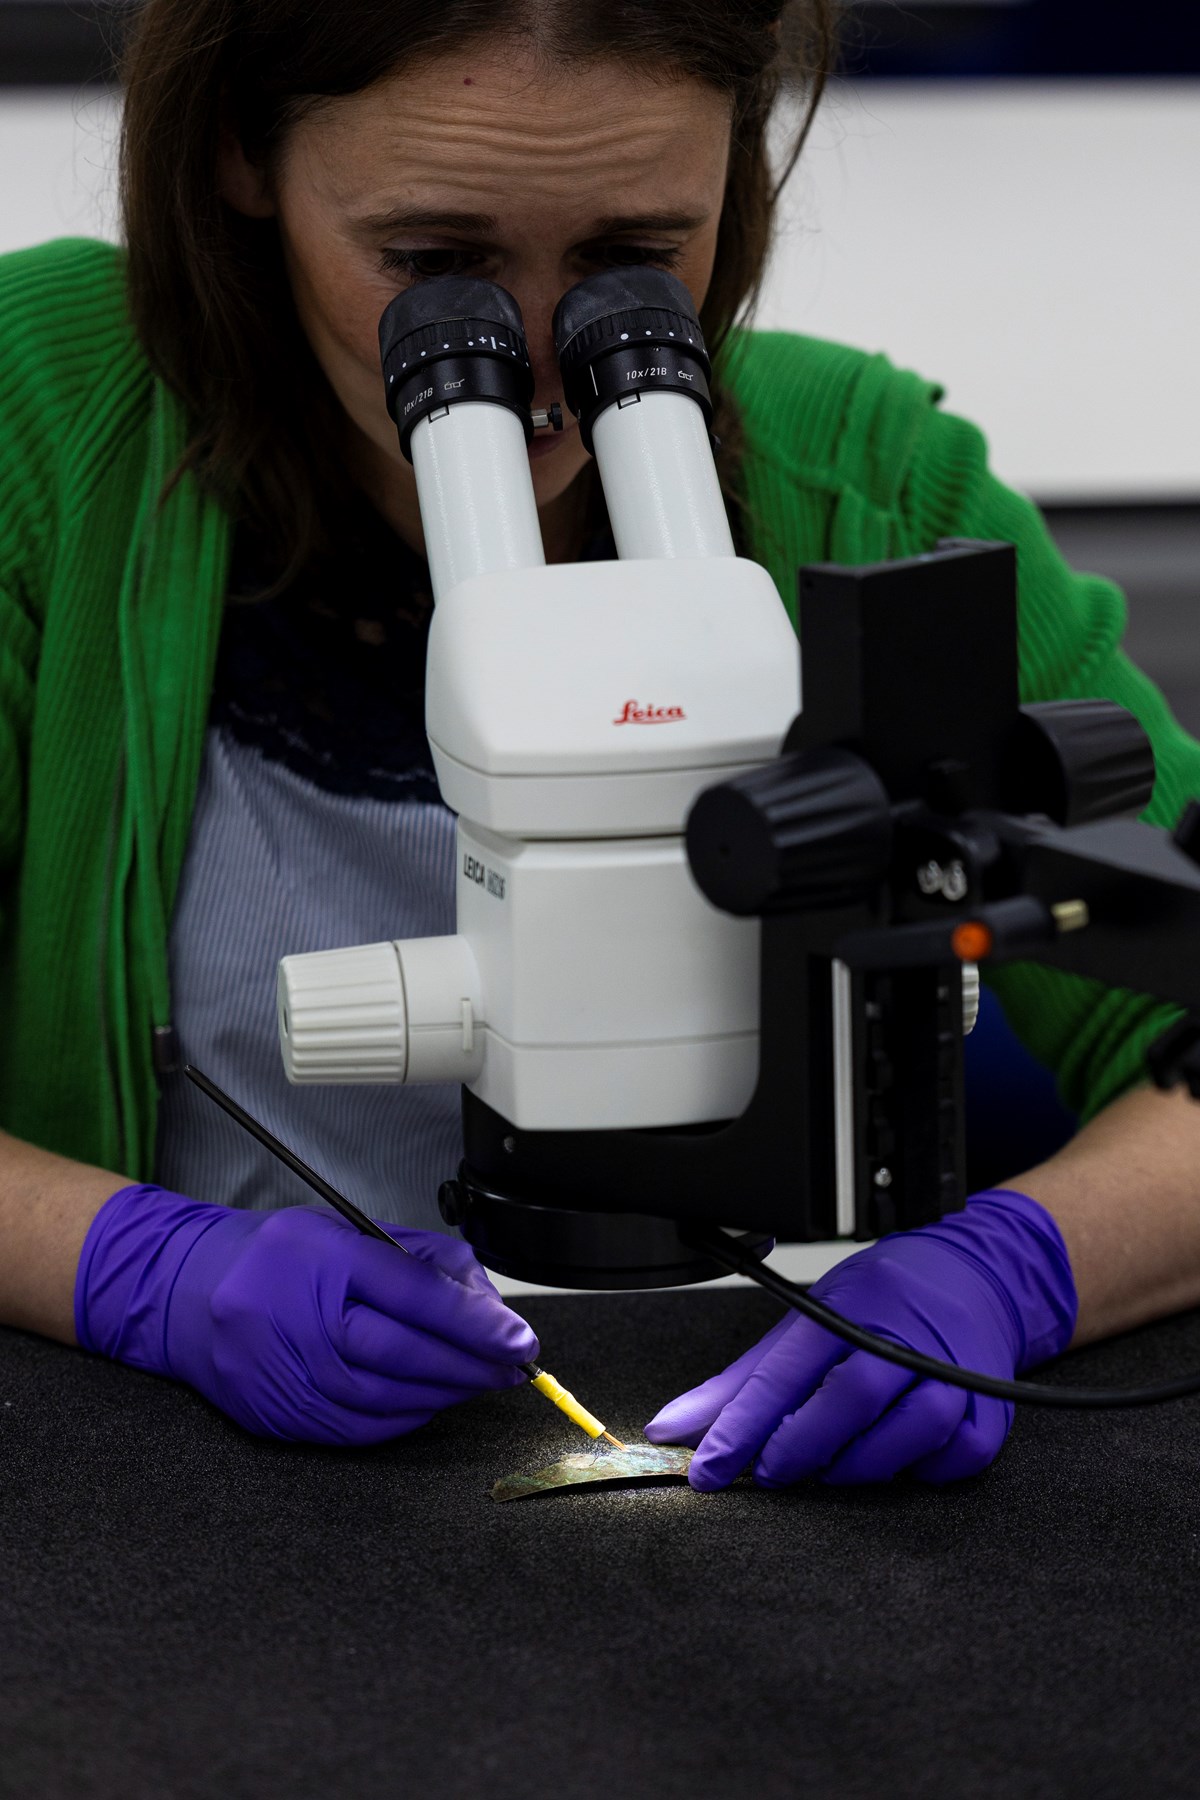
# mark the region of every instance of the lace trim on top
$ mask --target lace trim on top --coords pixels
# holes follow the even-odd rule
[[[392,530],[364,497],[356,501],[339,554],[315,562],[282,595],[260,598],[274,578],[251,531],[241,524],[235,534],[227,600],[219,648],[210,721],[326,791],[391,800],[440,799],[424,723],[425,669],[432,604],[428,566]],[[586,544],[583,560],[606,560],[616,554],[606,520]]]
[[[316,561],[281,595],[259,598],[275,578],[252,531],[242,524],[235,533],[227,600],[218,655],[210,721],[326,791],[385,799],[435,799],[439,797],[424,724],[425,659],[432,606],[427,566],[363,499],[350,517],[340,554]]]

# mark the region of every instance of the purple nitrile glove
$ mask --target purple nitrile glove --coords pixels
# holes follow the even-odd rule
[[[887,1481],[904,1469],[936,1485],[979,1473],[998,1455],[1012,1422],[1012,1404],[930,1380],[848,1345],[800,1314],[790,1312],[757,1345],[715,1377],[666,1405],[645,1428],[649,1441],[698,1446],[689,1475],[692,1486],[706,1491],[728,1486],[749,1464],[759,1485],[783,1486],[814,1475],[830,1485]],[[1073,1334],[1078,1303],[1067,1252],[1055,1221],[1036,1201],[1015,1191],[993,1190],[973,1196],[965,1208],[931,1225],[887,1236],[838,1265],[813,1286],[810,1293],[843,1316],[901,1345],[964,1367],[1007,1378],[1065,1350]]]
[[[368,1445],[412,1431],[444,1408],[481,1393],[516,1386],[526,1378],[516,1365],[539,1354],[536,1335],[503,1301],[466,1244],[437,1233],[385,1227],[411,1254],[366,1236],[333,1214],[302,1206],[255,1213],[195,1201],[152,1185],[124,1187],[104,1204],[88,1232],[78,1267],[75,1294],[76,1335],[82,1347],[190,1384],[248,1430],[264,1436],[340,1445]]]

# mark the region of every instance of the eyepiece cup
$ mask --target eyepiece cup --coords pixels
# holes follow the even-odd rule
[[[464,401],[489,401],[513,411],[522,421],[527,442],[534,434],[530,412],[534,382],[519,306],[513,296],[497,284],[475,279],[448,277],[416,284],[389,304],[379,323],[379,339],[388,410],[399,432],[402,453],[410,460],[411,433],[421,421],[442,408]]]
[[[579,419],[583,444],[591,453],[593,421],[608,407],[656,391],[685,393],[699,404],[710,428],[713,408],[709,388],[711,364],[691,295],[682,282],[664,270],[607,270],[578,284],[564,295],[554,313],[553,330],[567,405]]]

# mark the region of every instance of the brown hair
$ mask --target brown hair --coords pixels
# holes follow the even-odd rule
[[[154,371],[185,401],[194,431],[174,482],[187,468],[264,538],[284,584],[331,540],[325,521],[338,515],[347,478],[336,454],[338,404],[305,339],[294,308],[274,221],[249,220],[224,203],[216,188],[221,130],[232,126],[249,156],[270,166],[296,122],[322,98],[357,93],[401,66],[486,39],[526,38],[549,59],[568,61],[604,57],[702,80],[729,96],[733,111],[733,150],[712,282],[701,317],[710,348],[719,349],[736,317],[755,295],[768,251],[777,190],[802,148],[833,57],[835,0],[457,0],[341,0],[329,6],[307,0],[144,0],[126,40],[122,71],[126,92],[121,152],[121,187],[132,319]],[[781,175],[773,180],[765,142],[769,113],[786,77],[804,83],[809,99]],[[717,428],[726,441],[721,477],[732,497],[736,488],[736,421],[728,396],[719,396]]]

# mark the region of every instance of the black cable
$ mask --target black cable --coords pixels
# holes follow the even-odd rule
[[[745,1274],[770,1293],[846,1342],[925,1377],[974,1392],[1015,1402],[1050,1406],[1101,1409],[1152,1405],[1200,1393],[1200,1371],[1174,1381],[1143,1388],[1115,1389],[1070,1388],[995,1377],[945,1362],[898,1345],[842,1317],[717,1231],[710,1233],[689,1229],[688,1243],[735,1272]]]

